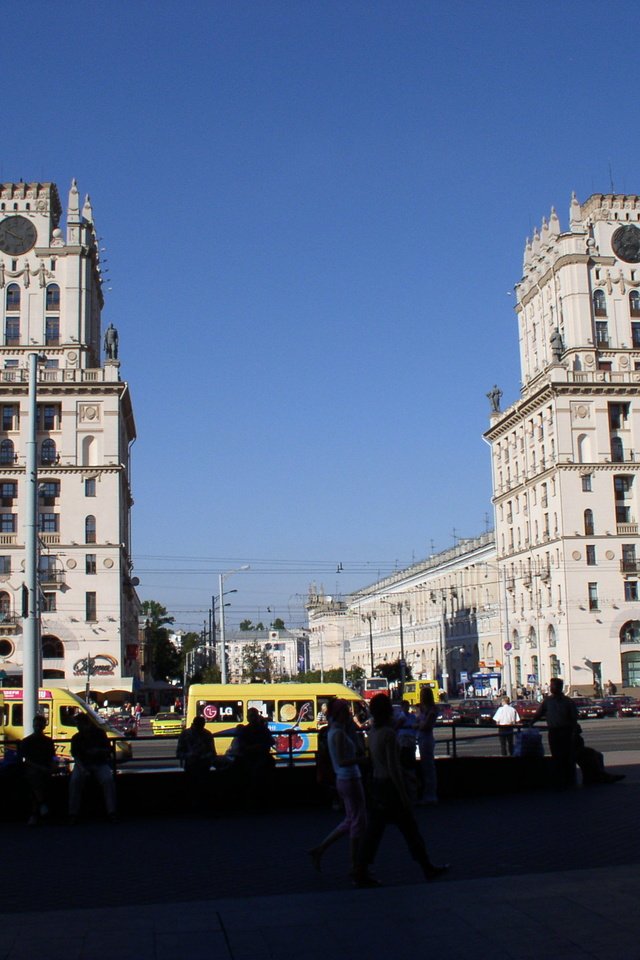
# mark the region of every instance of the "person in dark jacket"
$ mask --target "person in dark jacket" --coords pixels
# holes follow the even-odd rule
[[[48,812],[47,797],[50,779],[55,767],[55,748],[54,741],[44,733],[46,726],[46,718],[41,715],[35,715],[33,722],[33,733],[27,737],[18,744],[18,755],[23,764],[22,770],[31,795],[31,811],[28,823],[30,827],[38,824],[40,818],[46,816]]]
[[[90,778],[96,779],[102,790],[108,819],[114,822],[116,818],[116,802],[115,783],[111,763],[111,750],[108,738],[104,730],[97,726],[86,713],[79,713],[76,719],[78,731],[71,739],[71,753],[74,763],[69,785],[69,815],[71,823],[76,823],[79,815],[85,783]]]
[[[532,725],[539,720],[546,720],[550,752],[554,761],[556,784],[561,787],[575,786],[576,780],[576,741],[578,729],[578,717],[576,705],[563,693],[563,680],[555,676],[550,682],[550,695],[542,701],[531,722]]]

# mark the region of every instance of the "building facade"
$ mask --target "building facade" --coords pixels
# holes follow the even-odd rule
[[[129,689],[138,672],[138,601],[130,556],[130,449],[136,435],[129,388],[120,378],[117,331],[111,324],[104,337],[105,359],[101,360],[103,289],[99,247],[89,197],[81,204],[75,180],[68,195],[65,225],[61,227],[62,207],[56,187],[53,183],[5,183],[0,186],[0,290],[3,313],[0,341],[0,669],[18,682],[22,671],[22,599],[25,573],[26,447],[29,430],[28,364],[30,355],[38,354],[37,401],[37,447],[39,574],[43,677],[46,682],[81,689],[90,671],[93,686]]]
[[[448,693],[454,693],[475,674],[500,674],[500,686],[508,666],[502,654],[508,633],[500,601],[501,583],[496,559],[494,535],[490,532],[480,537],[460,541],[456,547],[417,563],[342,599],[335,599],[312,587],[306,604],[309,624],[310,669],[321,671],[337,667],[359,667],[371,676],[381,665],[404,659],[414,678],[437,679]]]
[[[555,210],[525,247],[523,278],[516,286],[522,387],[518,401],[501,412],[497,400],[486,439],[491,446],[498,564],[505,588],[515,681],[546,685],[550,678],[560,674],[573,692],[593,693],[611,680],[621,689],[640,685],[640,540],[638,536],[640,449],[640,196],[594,195],[582,204],[572,197],[568,230],[562,231]]]

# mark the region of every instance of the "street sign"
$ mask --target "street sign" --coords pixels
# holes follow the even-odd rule
[[[511,642],[508,641],[504,643],[504,649],[507,653],[513,649],[513,646]]]

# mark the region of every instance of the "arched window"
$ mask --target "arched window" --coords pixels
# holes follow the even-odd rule
[[[56,284],[49,284],[46,289],[46,311],[58,311],[60,306],[60,287]]]
[[[550,677],[560,677],[560,665],[558,657],[555,655],[551,655],[549,659],[549,665]]]
[[[624,462],[624,445],[621,437],[611,437],[611,458],[613,463],[620,463]]]
[[[539,683],[540,679],[539,670],[538,656],[534,654],[531,658],[531,673],[536,677],[535,682]]]
[[[51,465],[57,462],[57,453],[55,441],[47,437],[42,443],[41,450],[41,464],[46,465]]]
[[[6,439],[0,442],[0,464],[6,465],[14,463],[14,446],[13,441]]]
[[[606,317],[607,313],[606,298],[604,290],[598,289],[593,292],[593,301],[594,315],[597,317]]]
[[[514,659],[514,664],[515,682],[519,687],[522,683],[522,675],[521,658],[517,655]]]
[[[11,602],[9,594],[5,591],[1,591],[0,594],[0,621],[5,621],[11,618]]]
[[[85,520],[85,543],[96,543],[96,518],[92,515],[88,515]]]
[[[636,290],[632,290],[629,295],[629,308],[631,317],[640,317],[640,293]]]
[[[555,630],[554,626],[550,624],[547,629],[547,642],[549,647],[556,647],[556,637]]]
[[[584,511],[584,532],[585,536],[594,536],[594,525],[593,512],[590,508]]]
[[[6,297],[6,307],[7,311],[18,311],[20,308],[21,293],[20,288],[17,284],[9,284],[7,288]]]
[[[50,635],[42,635],[42,655],[43,659],[64,659],[64,644],[56,636]]]

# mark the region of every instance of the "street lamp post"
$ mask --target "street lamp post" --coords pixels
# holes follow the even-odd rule
[[[37,467],[37,366],[45,357],[36,353],[30,353],[28,357],[29,364],[28,401],[28,433],[26,445],[26,479],[27,483],[25,521],[25,580],[27,607],[23,627],[23,714],[25,731],[29,729],[38,708],[38,695],[41,677],[41,651],[38,582],[37,490],[38,486]]]
[[[228,679],[227,662],[225,646],[224,599],[224,582],[226,578],[236,573],[245,571],[250,569],[250,565],[246,564],[238,568],[219,574],[219,602],[220,620],[221,664],[221,684],[228,684]]]
[[[390,605],[392,613],[397,613],[399,617],[400,653],[400,688],[399,692],[401,698],[404,690],[406,675],[406,667],[404,645],[403,616],[403,611],[409,609],[408,601],[398,601],[400,602],[382,600],[381,602]]]
[[[375,610],[366,614],[362,614],[361,617],[362,621],[368,621],[369,633],[370,660],[371,672],[372,678],[374,674],[374,654],[372,630],[372,621],[378,618]]]

